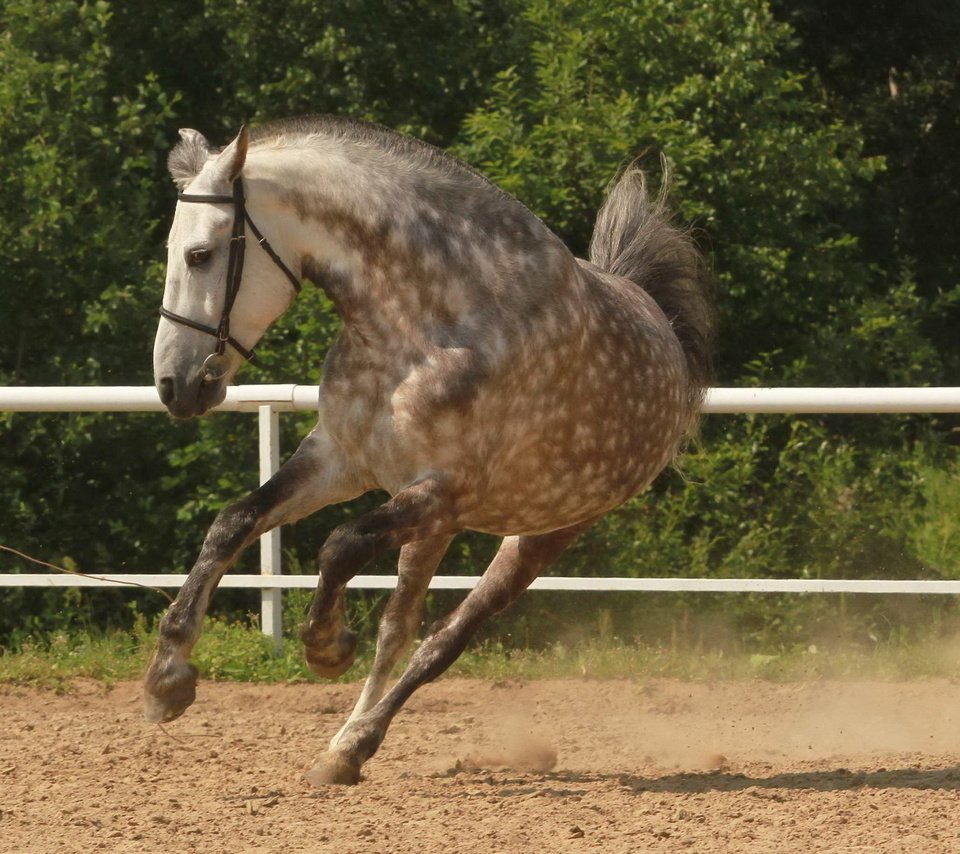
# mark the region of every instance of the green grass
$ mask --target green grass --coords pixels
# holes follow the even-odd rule
[[[626,644],[612,637],[568,646],[559,643],[538,651],[509,648],[492,641],[468,649],[448,674],[485,679],[606,678],[751,679],[798,681],[817,679],[863,679],[904,680],[935,677],[960,678],[960,640],[913,642],[894,640],[863,646],[812,647],[739,652],[674,645]],[[0,652],[0,682],[28,684],[63,690],[75,679],[88,678],[108,683],[142,677],[156,641],[155,631],[145,629],[142,619],[132,631],[101,634],[88,632],[58,633],[46,638],[21,642],[17,648]],[[319,681],[305,666],[299,641],[286,638],[280,655],[273,655],[271,644],[252,624],[210,619],[192,657],[203,679],[287,683]],[[370,644],[362,645],[356,663],[340,681],[362,680],[369,668],[373,651]]]
[[[759,679],[788,682],[821,679],[858,679],[907,680],[919,678],[960,678],[960,657],[956,643],[948,649],[920,644],[912,646],[881,645],[869,650],[850,648],[785,650],[768,653],[726,653],[720,650],[672,649],[642,645],[622,645],[589,643],[573,649],[557,645],[541,652],[506,650],[498,645],[490,645],[465,653],[449,672],[460,675],[488,679],[594,678],[599,679],[632,678],[636,679],[671,678],[686,680],[736,680]]]

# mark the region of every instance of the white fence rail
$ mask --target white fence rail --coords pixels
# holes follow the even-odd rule
[[[937,413],[960,413],[960,387],[930,388],[714,388],[708,394],[704,412],[716,414],[776,413],[785,414],[816,413],[828,414]],[[538,578],[530,589],[585,591],[735,592],[960,594],[960,581],[926,580],[746,579],[636,578],[572,578],[549,576]],[[0,412],[161,412],[165,410],[154,387],[0,387]],[[278,412],[316,410],[320,387],[308,385],[233,385],[217,411],[259,413],[260,479],[265,482],[279,466]],[[316,575],[281,576],[280,530],[276,529],[261,537],[261,575],[225,575],[220,587],[261,588],[261,629],[278,643],[281,635],[281,590],[316,586]],[[179,587],[187,577],[182,574],[103,574],[97,579],[76,575],[41,573],[0,573],[0,586],[106,586],[131,582],[156,587]],[[390,589],[396,586],[396,576],[356,576],[348,586],[372,589]],[[430,589],[469,589],[476,585],[478,577],[436,576]]]
[[[784,414],[813,413],[858,413],[863,414],[960,412],[960,387],[894,388],[804,387],[782,388],[714,388],[708,392],[704,412],[716,414],[777,413]],[[165,411],[153,386],[111,386],[107,387],[0,387],[0,411],[29,412],[113,411],[118,412]],[[226,400],[215,411],[256,411],[262,405],[268,405],[277,411],[316,410],[320,386],[290,384],[233,385],[228,388]]]

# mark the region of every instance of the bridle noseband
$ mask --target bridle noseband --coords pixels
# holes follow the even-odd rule
[[[231,345],[246,361],[256,362],[255,352],[244,347],[230,335],[230,315],[241,285],[245,253],[245,227],[248,223],[251,231],[270,258],[284,273],[297,293],[301,290],[300,281],[290,270],[255,225],[246,209],[242,179],[238,176],[232,184],[232,195],[178,193],[178,200],[187,203],[233,203],[235,211],[229,253],[227,275],[227,287],[222,314],[218,326],[215,328],[175,313],[161,306],[158,313],[164,318],[212,336],[217,339],[216,351],[204,361],[204,380],[217,380],[208,364],[216,357],[223,356],[227,344]]]

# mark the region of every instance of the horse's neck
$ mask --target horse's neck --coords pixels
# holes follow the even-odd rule
[[[265,165],[281,213],[289,225],[284,231],[297,245],[305,275],[326,291],[349,326],[354,326],[365,338],[395,341],[405,335],[413,346],[429,326],[455,326],[463,317],[497,304],[504,311],[523,312],[525,300],[539,301],[545,297],[534,288],[526,294],[512,286],[522,278],[555,286],[564,265],[572,266],[572,259],[555,238],[528,212],[473,176],[406,169],[375,150],[352,158],[340,151],[319,149],[293,152],[276,151]]]

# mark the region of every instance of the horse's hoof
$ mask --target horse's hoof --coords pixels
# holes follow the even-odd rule
[[[339,633],[336,642],[320,649],[305,645],[305,656],[310,669],[319,676],[326,678],[335,678],[344,674],[351,666],[355,657],[357,642],[357,635],[348,629],[344,629]]]
[[[158,675],[151,666],[145,682],[144,705],[144,719],[150,723],[164,723],[172,721],[181,716],[186,709],[195,701],[198,672],[195,666],[187,662],[170,666]]]
[[[352,760],[345,754],[334,752],[324,754],[305,775],[305,779],[313,786],[318,787],[329,785],[356,785],[361,779],[361,764]]]

